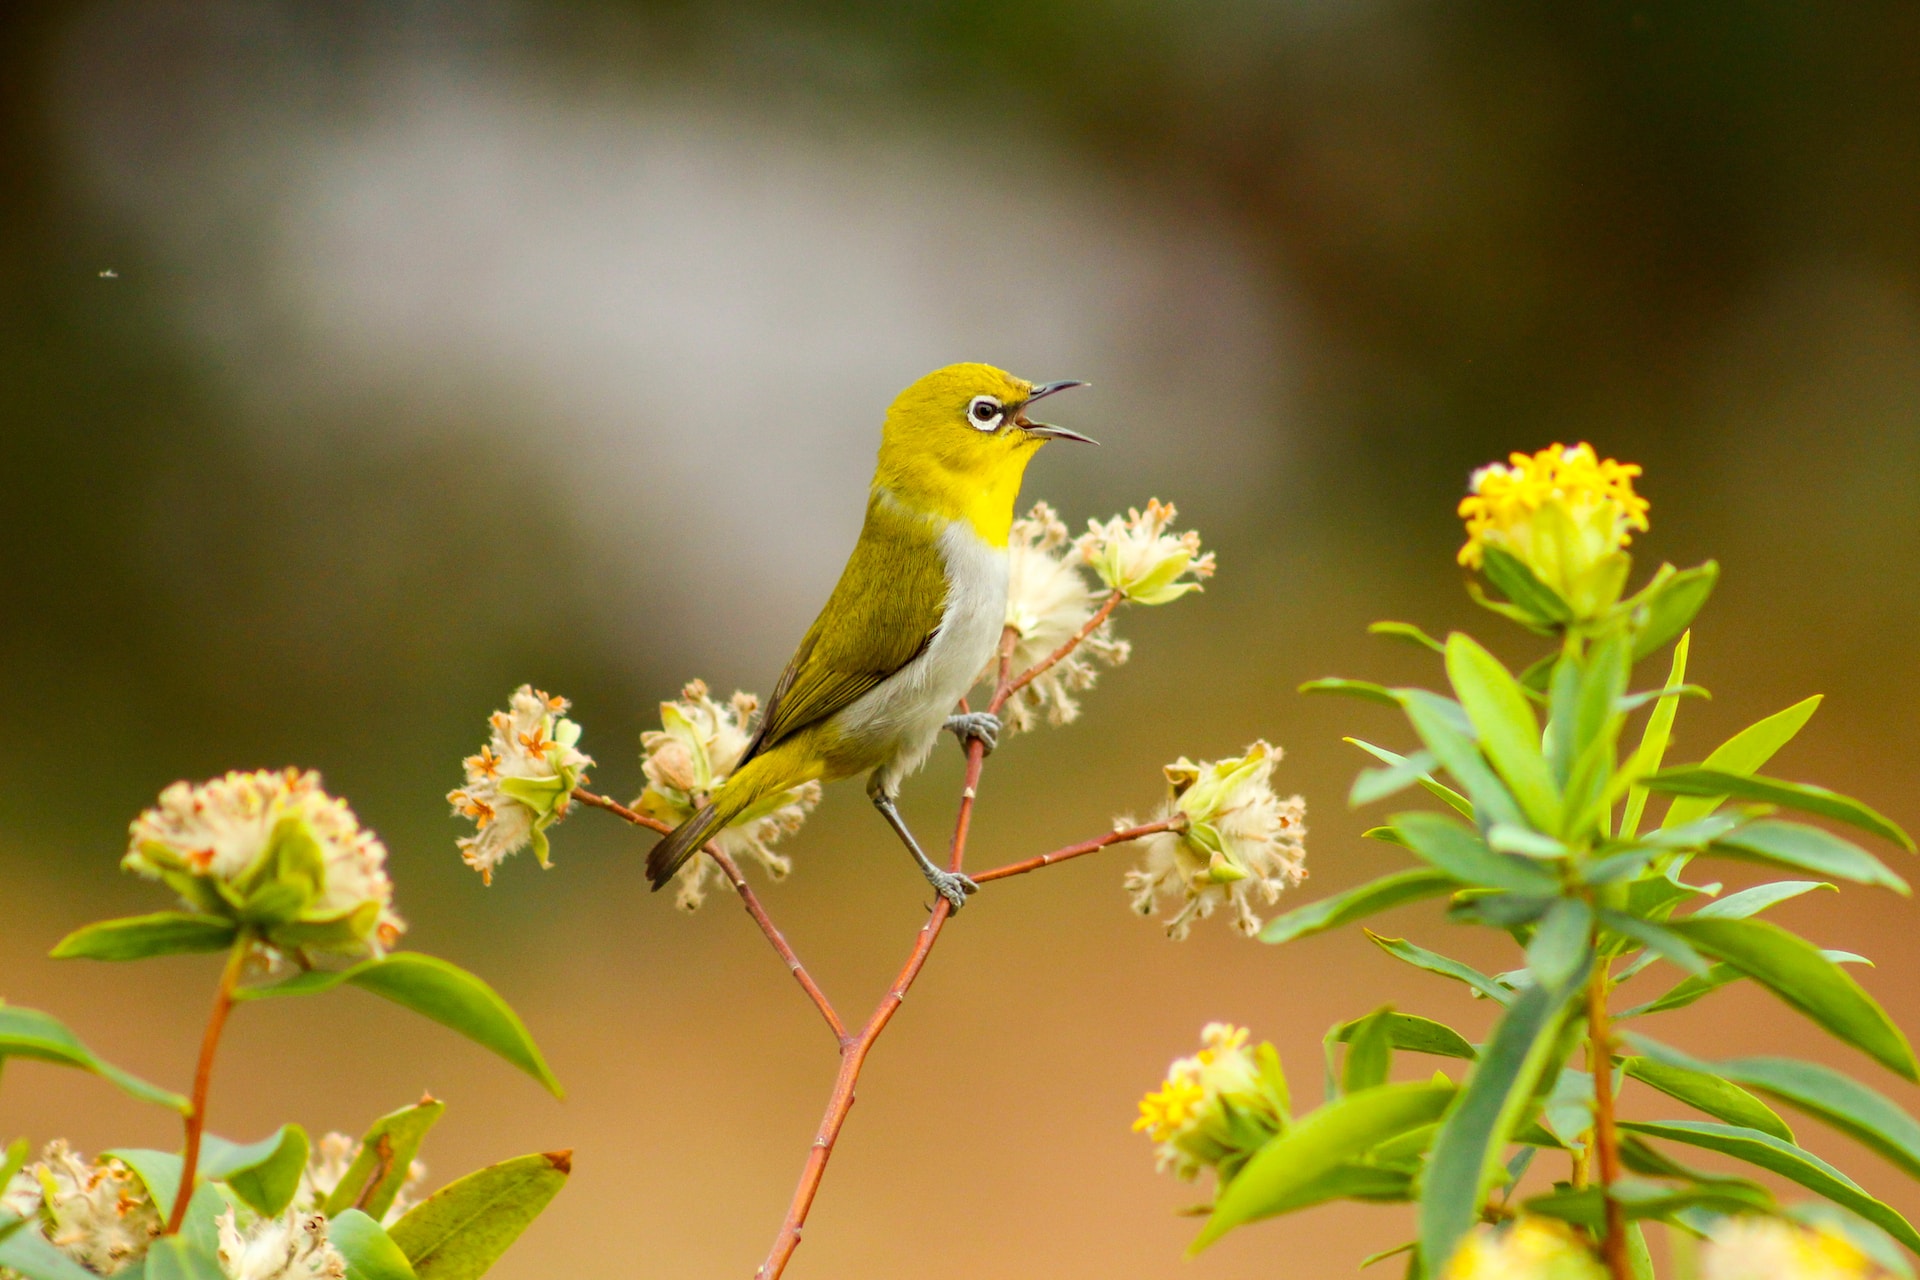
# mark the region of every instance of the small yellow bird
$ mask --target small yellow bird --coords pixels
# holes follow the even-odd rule
[[[659,890],[691,855],[757,802],[812,780],[836,780],[867,771],[869,797],[908,849],[930,884],[957,910],[978,887],[970,878],[937,867],[916,842],[896,807],[899,784],[925,761],[943,728],[992,748],[1000,728],[998,717],[985,713],[949,714],[991,660],[1005,621],[1008,590],[1008,541],[1017,495],[1027,462],[1048,439],[1095,442],[1061,427],[1030,421],[1025,410],[1043,397],[1088,384],[1070,380],[1036,385],[984,364],[962,362],[928,373],[900,394],[888,410],[863,530],[836,587],[775,686],[758,729],[732,773],[701,809],[656,845],[646,863],[652,887]]]

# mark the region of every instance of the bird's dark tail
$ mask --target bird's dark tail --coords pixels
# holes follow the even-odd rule
[[[710,802],[659,841],[649,853],[646,868],[653,891],[662,888],[703,845],[723,828],[726,816]]]

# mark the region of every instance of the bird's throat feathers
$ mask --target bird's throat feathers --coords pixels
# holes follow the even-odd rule
[[[1036,450],[1029,448],[1002,457],[990,467],[959,471],[943,465],[935,458],[890,459],[884,449],[874,482],[871,501],[888,505],[900,513],[923,517],[934,530],[964,519],[980,539],[992,547],[1006,547],[1027,458]]]

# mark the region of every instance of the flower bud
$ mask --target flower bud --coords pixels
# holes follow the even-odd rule
[[[1138,913],[1151,915],[1160,896],[1171,897],[1182,904],[1166,925],[1170,938],[1185,938],[1194,919],[1206,917],[1222,904],[1233,904],[1236,929],[1251,936],[1262,922],[1251,906],[1255,895],[1271,905],[1285,888],[1299,884],[1306,876],[1304,802],[1298,795],[1282,801],[1271,788],[1271,776],[1282,752],[1259,740],[1242,757],[1199,764],[1183,758],[1165,767],[1170,793],[1157,817],[1180,820],[1180,828],[1142,838],[1145,854],[1143,866],[1127,874],[1125,883]],[[1131,818],[1121,818],[1117,827],[1133,826]]]
[[[1567,1225],[1556,1220],[1525,1215],[1508,1225],[1479,1225],[1467,1234],[1442,1274],[1441,1280],[1606,1280],[1606,1272],[1589,1247],[1579,1239]],[[1776,1273],[1776,1277],[1793,1273]]]
[[[1700,1280],[1859,1280],[1874,1280],[1887,1274],[1837,1228],[1828,1225],[1806,1226],[1780,1218],[1757,1216],[1723,1218],[1712,1230],[1700,1256]]]
[[[281,1217],[259,1219],[244,1229],[238,1225],[236,1211],[230,1207],[217,1221],[217,1258],[229,1280],[344,1280],[347,1274],[346,1260],[328,1241],[328,1220],[323,1214],[291,1208]]]
[[[726,703],[716,701],[703,681],[696,679],[684,686],[680,700],[660,704],[662,729],[642,733],[642,768],[649,785],[632,807],[652,818],[676,826],[690,818],[732,772],[752,738],[751,727],[760,702],[754,695],[736,691]],[[715,839],[722,849],[737,859],[757,861],[776,881],[790,872],[792,862],[771,847],[783,837],[796,833],[822,794],[818,783],[810,782],[759,802],[745,812]],[[709,857],[695,856],[676,875],[676,905],[685,911],[699,908],[710,885],[720,879],[719,869]]]
[[[475,820],[477,834],[457,841],[463,860],[490,884],[494,869],[507,857],[530,844],[542,868],[550,865],[550,846],[545,830],[567,814],[575,787],[586,781],[585,770],[595,762],[577,748],[582,728],[564,716],[568,701],[522,685],[511,697],[509,710],[490,716],[490,738],[479,753],[464,760],[466,784],[447,795],[457,814]]]
[[[138,1262],[161,1231],[163,1220],[143,1182],[120,1160],[105,1156],[88,1163],[62,1139],[49,1142],[40,1161],[18,1171],[0,1192],[0,1208],[26,1221],[21,1230],[38,1232],[64,1256],[95,1274],[109,1276]]]
[[[1561,598],[1576,619],[1596,618],[1618,601],[1630,563],[1625,551],[1634,530],[1647,531],[1649,502],[1634,492],[1633,479],[1642,473],[1639,465],[1599,459],[1588,443],[1570,447],[1554,445],[1531,456],[1513,452],[1507,464],[1493,463],[1475,472],[1457,511],[1466,523],[1467,539],[1457,555],[1460,564],[1477,569],[1484,567],[1489,550],[1512,557]]]
[[[1198,532],[1170,534],[1165,529],[1177,514],[1175,506],[1150,499],[1144,512],[1131,508],[1124,519],[1117,516],[1104,523],[1089,521],[1089,531],[1076,541],[1076,549],[1108,589],[1122,593],[1132,603],[1155,605],[1167,603],[1201,587],[1198,580],[1210,577],[1216,569],[1214,553],[1201,554]]]
[[[196,911],[225,916],[251,928],[269,947],[283,952],[380,953],[395,943],[406,925],[392,909],[385,846],[362,827],[345,803],[324,793],[318,773],[288,769],[279,771],[234,772],[199,786],[176,782],[132,823],[124,869],[168,884]]]
[[[1100,607],[1082,571],[1085,559],[1052,508],[1042,501],[1012,524],[1009,539],[1009,589],[1006,625],[1016,635],[1009,665],[1013,675],[1024,673],[1044,661],[1079,634]],[[1128,660],[1131,646],[1112,635],[1111,620],[1104,620],[1074,650],[1028,684],[1006,704],[1002,714],[1008,730],[1029,731],[1043,711],[1051,724],[1062,725],[1077,719],[1080,704],[1074,695],[1092,688],[1098,676],[1095,661],[1114,667]],[[979,676],[990,684],[997,678],[1000,659],[997,654]]]
[[[1277,1052],[1270,1043],[1248,1048],[1249,1030],[1226,1023],[1210,1023],[1201,1031],[1202,1047],[1194,1056],[1174,1060],[1159,1089],[1142,1097],[1134,1128],[1156,1143],[1159,1168],[1187,1181],[1210,1167],[1224,1188],[1252,1155],[1288,1125],[1289,1095]]]

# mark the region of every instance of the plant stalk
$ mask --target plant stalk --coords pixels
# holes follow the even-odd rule
[[[252,933],[243,929],[232,948],[218,987],[206,1027],[196,1069],[188,1113],[185,1117],[185,1144],[181,1173],[172,1209],[163,1234],[175,1234],[180,1230],[194,1192],[205,1122],[206,1107],[213,1064],[221,1036],[234,1003],[234,994],[253,941]]]
[[[1626,1225],[1622,1208],[1612,1195],[1612,1187],[1621,1175],[1618,1132],[1616,1128],[1612,1082],[1613,1062],[1608,1006],[1610,982],[1609,966],[1604,961],[1596,966],[1587,991],[1589,1032],[1588,1065],[1594,1079],[1595,1117],[1592,1138],[1594,1152],[1593,1167],[1603,1198],[1605,1231],[1601,1243],[1602,1257],[1612,1280],[1633,1280],[1627,1252]]]

